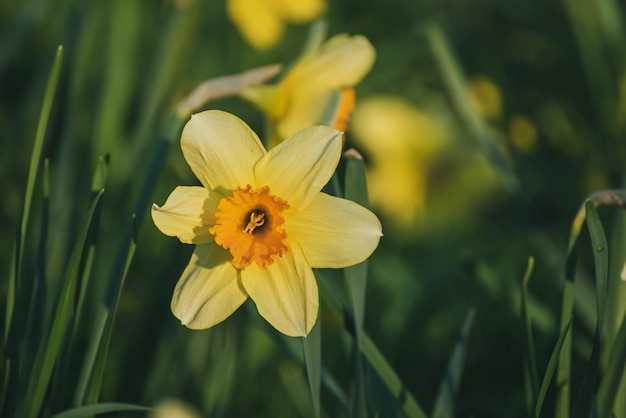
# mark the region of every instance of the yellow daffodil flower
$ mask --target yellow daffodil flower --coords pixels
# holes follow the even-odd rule
[[[254,301],[260,314],[279,331],[290,336],[306,336],[316,321],[319,301],[317,285],[311,268],[341,268],[364,261],[377,247],[381,235],[381,224],[373,213],[353,202],[323,193],[321,189],[330,179],[339,161],[342,145],[342,133],[329,127],[319,126],[303,130],[269,151],[265,150],[256,134],[239,118],[221,111],[206,111],[192,116],[182,132],[181,145],[184,157],[203,186],[179,186],[170,195],[162,207],[153,204],[152,216],[156,225],[164,234],[177,237],[184,243],[196,244],[196,249],[175,288],[171,304],[173,314],[191,329],[205,329],[222,321],[230,315],[249,297]]]
[[[326,9],[326,0],[229,0],[227,4],[227,11],[231,19],[247,42],[253,47],[261,50],[270,48],[276,44],[283,34],[286,23],[304,23],[312,21],[321,15]]]
[[[350,36],[341,33],[304,55],[292,68],[282,81],[275,85],[261,85],[248,87],[241,92],[241,96],[258,107],[267,114],[269,121],[269,144],[271,148],[300,130],[319,124],[332,126],[342,131],[346,129],[347,117],[354,107],[354,86],[360,82],[370,70],[375,60],[375,50],[369,41],[362,35]],[[328,115],[328,109],[332,109],[332,114]]]

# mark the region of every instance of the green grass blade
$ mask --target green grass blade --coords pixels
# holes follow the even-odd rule
[[[606,310],[606,306],[608,283],[608,258],[607,239],[596,209],[592,201],[588,199],[585,204],[585,209],[587,226],[590,234],[592,249],[594,254],[596,293],[597,303],[597,320],[593,346],[591,355],[584,378],[575,403],[575,416],[580,417],[590,417],[596,393],[596,384],[600,366],[600,357],[602,349],[602,332],[604,328],[604,319]]]
[[[597,211],[591,200],[586,201],[586,214],[587,224],[591,239],[592,249],[594,253],[594,257],[596,280],[596,290],[598,317],[598,327],[601,331],[604,324],[604,319],[606,311],[606,306],[608,283],[608,259],[607,240],[604,229],[599,218]]]
[[[389,363],[374,343],[368,336],[366,332],[362,332],[361,352],[372,368],[378,375],[396,401],[399,406],[409,418],[426,418],[425,414],[410,392],[404,385]],[[344,321],[344,329],[354,337],[353,332],[353,320],[349,317],[348,302],[340,299],[340,295],[332,285],[337,282],[331,278],[326,270],[319,270],[315,272],[322,278],[318,282],[320,293],[320,298],[324,300],[325,304],[328,308],[329,314],[333,315],[337,321]]]
[[[101,205],[99,205],[94,216],[94,221],[92,227],[89,231],[86,244],[87,248],[87,252],[82,274],[81,285],[77,302],[77,306],[76,310],[78,313],[74,324],[73,335],[77,335],[79,325],[79,321],[83,316],[83,308],[85,301],[87,290],[90,286],[90,280],[92,268],[96,250],[98,232],[97,225],[99,224]],[[108,154],[98,158],[92,179],[91,192],[93,196],[105,187],[110,158]]]
[[[320,416],[321,407],[320,402],[321,370],[321,316],[318,312],[318,318],[316,323],[307,337],[301,338],[303,348],[303,352],[309,387],[313,408],[313,416],[317,418]]]
[[[171,145],[180,133],[187,116],[175,113],[171,118],[164,134],[158,145],[135,202],[132,215],[127,223],[110,275],[105,297],[90,338],[88,353],[83,364],[78,386],[74,398],[74,404],[84,404],[93,403],[97,401],[106,359],[106,355],[116,309],[122,287],[135,250],[137,231],[146,215],[152,193],[156,184],[156,180],[161,172]]]
[[[21,265],[22,254],[27,231],[28,223],[35,185],[39,169],[46,131],[54,97],[60,74],[63,54],[63,46],[58,46],[44,95],[42,106],[36,133],[27,181],[26,190],[20,228],[20,248],[18,254],[18,266],[17,277],[20,278],[19,269]]]
[[[441,76],[452,101],[454,107],[458,115],[471,137],[482,151],[498,174],[498,176],[509,193],[517,199],[522,208],[528,207],[527,199],[511,169],[506,157],[502,154],[486,123],[471,105],[468,93],[465,76],[444,33],[437,23],[432,22],[425,25],[425,32],[435,60],[440,70]]]
[[[521,312],[522,324],[524,332],[524,337],[523,341],[525,369],[524,371],[528,405],[531,409],[536,403],[539,387],[537,371],[537,366],[532,329],[531,320],[528,308],[528,286],[534,265],[534,257],[529,257],[527,268],[522,283],[521,306]]]
[[[27,337],[22,330],[27,330],[29,321],[27,311],[31,294],[35,284],[30,277],[22,277],[21,270],[24,249],[33,198],[38,175],[48,122],[61,70],[63,47],[59,46],[56,52],[44,94],[36,133],[31,158],[19,228],[16,235],[8,281],[4,323],[4,334],[2,350],[2,364],[12,364],[12,374],[4,373],[3,392],[5,394],[17,389],[21,383],[18,379],[18,347],[19,341]],[[8,413],[9,404],[15,403],[15,396],[9,396],[12,400],[6,403],[4,398],[0,399],[2,406],[0,412],[4,409]]]
[[[453,353],[450,359],[447,370],[441,382],[434,406],[432,416],[434,418],[454,418],[454,405],[456,396],[460,383],[464,366],[469,336],[475,316],[475,310],[471,309],[467,315]]]
[[[597,398],[597,411],[599,417],[603,417],[610,416],[614,405],[623,376],[626,365],[626,315],[622,320],[621,325],[611,348],[609,356],[600,385]]]
[[[573,222],[571,227],[565,269],[565,277],[562,300],[561,315],[560,321],[562,334],[567,327],[569,327],[573,317],[575,296],[574,291],[574,283],[576,267],[578,256],[578,240],[584,220],[584,212],[580,210]],[[568,333],[565,338],[560,352],[559,357],[556,381],[556,391],[555,418],[569,418],[570,414],[571,370],[572,333]]]
[[[352,406],[353,417],[364,417],[368,416],[367,408],[364,370],[360,350],[365,310],[365,302],[368,268],[368,260],[358,264],[344,269],[344,276],[347,292],[351,306],[351,310],[354,321],[354,337],[352,355],[353,378],[354,388]],[[365,207],[369,205],[366,180],[365,167],[362,157],[356,151],[344,153],[346,163],[345,176],[344,197]]]
[[[114,319],[122,289],[125,280],[136,249],[137,228],[135,215],[133,215],[130,222],[131,234],[131,239],[125,255],[122,269],[119,278],[113,277],[109,284],[103,305],[99,310],[94,326],[94,331],[88,347],[74,401],[76,403],[88,404],[96,402],[98,399],[106,364],[108,349],[112,332]]]
[[[43,401],[58,353],[64,336],[65,330],[73,308],[73,302],[79,271],[80,261],[88,231],[90,227],[96,207],[104,191],[102,190],[92,202],[81,234],[74,247],[65,273],[62,287],[56,305],[51,325],[46,331],[40,344],[30,376],[26,392],[26,396],[23,406],[27,410],[20,416],[33,418],[37,416],[42,405]]]
[[[378,349],[371,339],[364,332],[362,342],[361,349],[365,357],[373,368],[377,373],[390,391],[408,418],[426,418],[426,415],[407,389],[383,355]]]
[[[571,319],[566,325],[561,334],[550,357],[542,382],[539,392],[536,406],[535,407],[535,417],[539,418],[547,392],[555,370],[559,361],[560,354],[570,330],[572,322]]]
[[[81,418],[88,417],[99,414],[115,412],[149,412],[154,410],[147,407],[122,403],[101,403],[99,404],[87,405],[71,409],[54,415],[50,418]]]

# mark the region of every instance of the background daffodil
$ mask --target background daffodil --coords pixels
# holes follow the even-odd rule
[[[303,130],[268,152],[253,131],[237,117],[221,111],[207,111],[193,116],[183,130],[181,144],[184,157],[203,186],[179,186],[172,192],[163,206],[152,205],[152,217],[157,227],[166,235],[177,236],[182,242],[198,244],[174,291],[171,307],[174,314],[184,325],[194,329],[208,328],[227,318],[249,297],[254,301],[260,314],[279,331],[289,336],[305,336],[316,322],[319,301],[316,281],[311,268],[340,268],[358,263],[366,259],[377,246],[381,235],[381,224],[373,213],[353,202],[323,193],[321,189],[331,177],[339,161],[342,145],[341,132],[329,127],[320,126]]]
[[[243,90],[241,96],[254,104],[267,114],[269,121],[269,142],[270,148],[302,129],[319,124],[329,125],[341,130],[345,130],[346,114],[350,112],[354,104],[354,86],[360,82],[370,70],[375,60],[375,51],[368,39],[361,35],[350,36],[345,34],[340,34],[308,52],[296,63],[282,81],[275,85],[264,85],[252,86]]]
[[[263,50],[273,47],[283,35],[286,23],[304,23],[312,21],[321,15],[326,9],[326,0],[300,0],[296,1],[284,0],[228,0],[227,7],[229,16],[247,42],[254,48]]]

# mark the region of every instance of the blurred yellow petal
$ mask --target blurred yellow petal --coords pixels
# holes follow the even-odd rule
[[[391,96],[382,96],[367,99],[359,103],[353,115],[351,125],[355,140],[371,155],[374,160],[388,160],[424,158],[430,158],[445,145],[445,130],[441,123],[430,114],[402,98]]]
[[[350,36],[346,34],[339,34],[322,44],[316,52],[308,55],[295,65],[284,81],[285,84],[292,84],[313,85],[329,89],[333,89],[348,86],[353,86],[360,82],[370,70],[375,60],[375,50],[367,38],[361,35]]]
[[[155,204],[152,207],[152,218],[159,230],[166,235],[178,237],[181,242],[186,243],[200,244],[212,241],[213,237],[209,234],[209,227],[215,223],[215,213],[218,205],[223,196],[215,192],[202,187],[194,186],[178,186],[169,196],[164,205],[160,207]]]
[[[323,0],[299,0],[295,1],[291,0],[270,0],[275,11],[287,21],[295,23],[303,23],[311,21],[320,16],[326,9],[326,2]]]
[[[382,232],[382,227],[377,217],[369,210],[351,201],[328,195],[320,192],[306,210],[286,216],[286,228],[289,232],[288,238],[299,243],[308,262],[313,268],[341,268],[359,263],[367,259],[378,245]]]
[[[206,329],[222,321],[232,314],[247,298],[247,294],[242,286],[238,270],[230,263],[231,257],[227,250],[211,243],[197,246],[187,266],[176,285],[171,303],[172,312],[184,325],[192,329]]]
[[[339,161],[342,145],[342,133],[327,126],[318,126],[303,130],[269,151],[257,164],[255,168],[256,177],[260,183],[269,185],[273,194],[285,199],[292,208],[303,209],[310,203],[331,178]]]
[[[359,35],[351,36],[343,34],[332,38],[303,57],[274,89],[269,89],[259,86],[253,86],[243,90],[240,95],[254,104],[267,114],[270,125],[269,130],[272,136],[269,141],[270,148],[301,130],[319,124],[335,125],[335,121],[323,120],[323,116],[331,105],[336,105],[333,101],[343,88],[356,86],[370,70],[375,60],[375,50],[366,37]],[[345,115],[338,115],[345,119]]]
[[[190,405],[176,399],[168,398],[159,402],[149,414],[149,418],[201,418],[201,415]]]
[[[291,251],[280,258],[269,268],[264,270],[253,264],[241,271],[243,286],[257,306],[258,313],[280,332],[289,336],[306,336],[313,326],[317,318],[319,301],[317,284],[311,269],[297,244],[292,244]]]
[[[265,154],[265,150],[257,136],[243,121],[235,116],[225,112],[213,110],[192,115],[182,132],[181,145],[184,157],[194,173],[207,189],[232,190],[239,186],[248,184],[255,185],[253,167],[257,160]]]
[[[487,120],[495,119],[501,115],[502,109],[502,99],[500,91],[497,85],[489,78],[482,76],[476,76],[470,82],[468,88],[469,99],[475,111]]]
[[[271,144],[272,147],[301,130],[321,123],[322,116],[333,95],[332,90],[320,90],[312,88],[299,90],[297,94],[293,94],[290,98],[289,102],[289,106],[284,108],[285,112],[279,117],[274,119],[274,128],[280,139]]]
[[[509,137],[513,145],[519,150],[526,153],[532,151],[536,145],[537,141],[537,130],[532,120],[524,115],[513,115],[509,121]]]
[[[287,106],[287,95],[285,95],[280,86],[256,85],[244,89],[240,94],[240,96],[257,106],[258,108],[267,113],[270,118],[278,118],[282,116],[286,110]]]
[[[275,45],[282,36],[284,29],[284,24],[281,18],[272,7],[271,0],[229,0],[227,3],[227,11],[231,19],[247,42],[255,48],[261,50],[268,49]]]

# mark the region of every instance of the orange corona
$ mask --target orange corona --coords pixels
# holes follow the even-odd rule
[[[355,107],[356,100],[356,96],[354,88],[348,87],[341,88],[340,97],[333,118],[333,122],[332,127],[343,132],[345,132],[347,128],[350,116]]]
[[[233,196],[221,199],[216,216],[216,223],[208,231],[215,236],[215,242],[224,248],[229,250],[233,257],[232,264],[240,270],[255,261],[260,268],[265,269],[274,262],[274,256],[281,256],[290,250],[286,242],[287,235],[283,228],[284,220],[282,213],[289,208],[287,202],[271,194],[267,186],[255,189],[250,185],[233,190]]]

